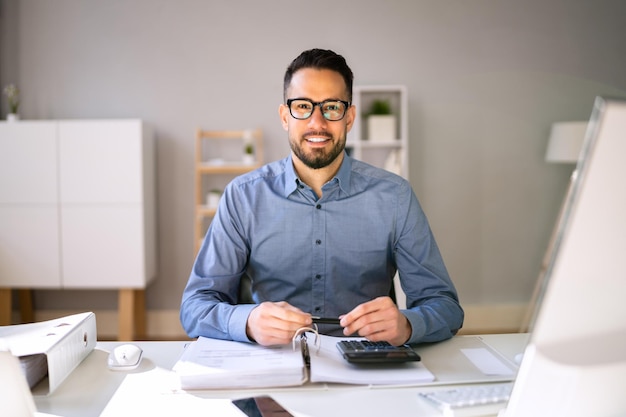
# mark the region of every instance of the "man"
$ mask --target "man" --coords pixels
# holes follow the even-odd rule
[[[426,218],[408,182],[401,177],[352,159],[345,152],[346,137],[355,120],[357,110],[351,105],[353,76],[344,58],[331,51],[315,49],[304,52],[289,65],[284,78],[284,103],[278,108],[281,122],[288,135],[291,153],[288,157],[236,178],[227,186],[194,265],[182,298],[181,323],[191,337],[203,336],[272,345],[290,343],[297,329],[312,325],[312,316],[340,317],[340,325],[320,325],[320,332],[339,336],[356,334],[374,341],[383,340],[395,345],[444,340],[454,335],[463,324],[463,312]],[[389,295],[396,269],[407,297],[407,310],[400,311]],[[251,278],[254,304],[241,304],[238,295],[243,274]]]

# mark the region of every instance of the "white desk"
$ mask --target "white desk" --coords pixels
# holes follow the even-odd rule
[[[224,417],[232,414],[221,407],[230,407],[228,399],[247,397],[256,394],[270,394],[296,416],[327,417],[339,415],[364,417],[373,416],[441,416],[436,410],[417,396],[417,392],[434,389],[432,385],[448,384],[452,381],[471,381],[476,375],[465,375],[463,371],[455,370],[455,360],[449,360],[451,351],[463,347],[472,336],[457,336],[449,341],[415,348],[422,357],[424,364],[435,374],[437,381],[429,386],[413,387],[374,387],[346,385],[308,384],[301,387],[285,388],[269,390],[208,391],[184,392],[175,390],[176,376],[171,370],[187,342],[134,342],[144,349],[144,357],[139,368],[130,372],[114,372],[107,369],[106,362],[109,351],[122,342],[100,342],[95,349],[54,393],[47,397],[34,397],[38,411],[68,417],[122,416],[181,415],[192,412],[202,415],[214,415]],[[515,355],[522,353],[528,339],[527,334],[480,335],[484,342],[510,361],[514,361]]]

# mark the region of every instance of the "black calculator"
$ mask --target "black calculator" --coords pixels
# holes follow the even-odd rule
[[[344,340],[337,343],[337,347],[347,361],[352,363],[363,364],[388,363],[396,363],[417,361],[421,360],[420,356],[408,345],[396,346],[384,341],[373,342],[366,340]]]

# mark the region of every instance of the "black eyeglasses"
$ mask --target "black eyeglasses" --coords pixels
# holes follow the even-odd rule
[[[325,119],[331,121],[338,121],[344,118],[347,109],[350,105],[350,102],[339,100],[335,100],[331,99],[320,102],[315,102],[305,98],[296,98],[292,99],[288,99],[287,103],[291,116],[299,120],[304,120],[309,118],[313,113],[316,106],[320,108],[322,114]]]

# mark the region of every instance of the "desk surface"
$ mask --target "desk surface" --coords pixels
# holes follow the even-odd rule
[[[132,342],[144,349],[144,359],[137,370],[127,372],[109,371],[106,364],[108,353],[116,346],[124,342],[99,342],[95,349],[54,393],[46,397],[34,397],[38,411],[67,417],[179,415],[196,413],[225,416],[241,416],[238,412],[231,408],[229,399],[246,397],[258,394],[270,394],[296,416],[311,416],[356,415],[362,417],[386,415],[401,416],[441,416],[438,411],[415,395],[421,391],[436,389],[431,385],[473,382],[474,375],[467,375],[467,366],[465,371],[454,370],[455,361],[447,361],[451,350],[459,350],[472,339],[478,338],[512,364],[516,355],[522,353],[528,340],[528,334],[501,334],[503,335],[457,336],[448,341],[416,348],[422,357],[425,365],[435,374],[437,381],[427,386],[399,387],[377,387],[346,385],[309,384],[299,387],[264,390],[210,391],[185,392],[176,389],[177,377],[171,370],[188,342]]]

